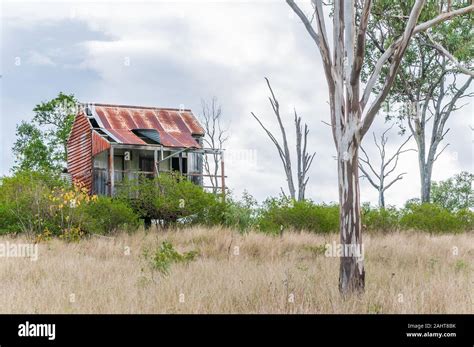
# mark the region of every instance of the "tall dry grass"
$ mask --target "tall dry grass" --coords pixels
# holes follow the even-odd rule
[[[0,271],[3,280],[0,289],[0,313],[474,313],[473,274],[474,243],[472,234],[434,236],[418,233],[397,233],[389,235],[365,235],[366,290],[364,295],[343,300],[338,293],[339,259],[325,257],[320,247],[338,239],[337,235],[324,236],[305,233],[286,233],[280,238],[257,233],[242,235],[231,230],[218,228],[208,229],[196,227],[179,231],[121,234],[113,238],[95,237],[75,243],[53,240],[39,244],[39,259],[35,262],[22,258],[0,258]],[[199,256],[189,264],[175,264],[167,277],[152,271],[142,254],[144,248],[155,249],[165,240],[169,240],[180,251],[198,250]],[[3,237],[0,242],[20,242],[23,240]],[[458,255],[453,255],[453,247],[458,247]]]

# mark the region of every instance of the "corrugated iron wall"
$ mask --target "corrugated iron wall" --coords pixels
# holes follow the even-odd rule
[[[94,156],[97,154],[109,149],[110,147],[110,143],[100,135],[94,130],[92,132],[92,156]]]
[[[92,131],[91,126],[86,116],[82,112],[76,116],[68,142],[67,148],[68,154],[68,171],[71,175],[74,182],[82,182],[90,192],[92,188]]]

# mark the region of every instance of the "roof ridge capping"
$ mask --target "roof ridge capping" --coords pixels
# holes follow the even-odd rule
[[[173,108],[165,107],[145,106],[130,105],[114,104],[96,103],[92,102],[79,102],[80,105],[87,106],[92,106],[113,107],[126,108],[147,109],[160,110],[164,110],[179,111],[177,112],[183,111],[192,112],[192,110],[191,109],[183,108]]]

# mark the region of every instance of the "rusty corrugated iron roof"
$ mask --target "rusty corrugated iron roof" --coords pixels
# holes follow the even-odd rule
[[[133,106],[102,104],[84,104],[87,113],[89,117],[95,119],[100,129],[119,144],[143,145],[148,144],[136,134],[133,130],[155,129],[159,134],[160,144],[166,147],[193,148],[199,148],[200,146],[193,136],[204,136],[204,130],[196,118],[190,110]]]

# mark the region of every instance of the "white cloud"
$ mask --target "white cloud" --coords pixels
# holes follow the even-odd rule
[[[52,67],[56,66],[56,64],[49,56],[33,50],[28,53],[28,56],[26,62],[31,65],[38,66],[48,66]]]

